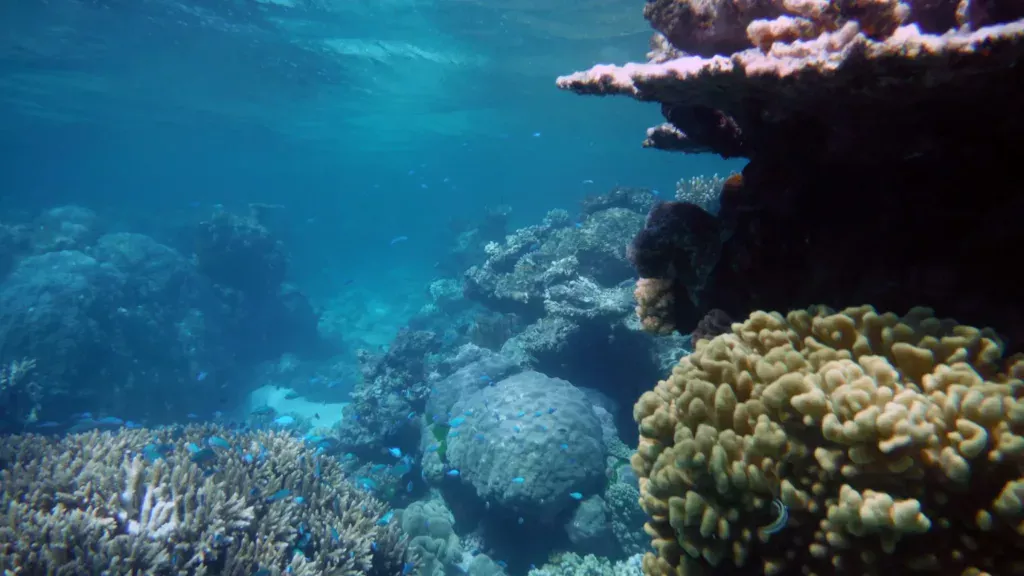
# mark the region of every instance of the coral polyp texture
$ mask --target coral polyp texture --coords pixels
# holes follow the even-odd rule
[[[395,525],[380,521],[384,505],[346,482],[335,459],[316,454],[300,440],[281,433],[232,434],[215,426],[193,426],[182,429],[149,430],[135,429],[111,433],[74,434],[60,439],[33,435],[0,437],[0,565],[7,574],[222,575],[402,575],[406,547]]]
[[[1003,345],[994,333],[935,318],[930,309],[916,308],[903,317],[862,306],[835,313],[822,307],[782,314],[756,312],[724,334],[697,342],[695,352],[683,358],[670,376],[640,398],[633,411],[642,436],[632,464],[640,478],[641,504],[650,517],[647,527],[655,552],[646,554],[643,565],[647,575],[741,574],[774,575],[890,574],[1005,575],[1024,572],[1024,356],[1005,357]]]
[[[1014,0],[872,0],[654,0],[647,3],[643,13],[657,32],[647,64],[601,65],[557,79],[558,87],[583,94],[625,95],[642,100],[660,102],[668,124],[651,129],[645,145],[668,149],[750,157],[787,141],[791,150],[819,157],[872,159],[923,152],[927,148],[945,146],[972,133],[976,137],[1013,133],[996,122],[1003,111],[1012,110],[1020,84],[1024,5]],[[952,117],[965,114],[957,107],[985,101],[987,111],[971,110],[970,120],[952,130],[929,122],[940,109]]]

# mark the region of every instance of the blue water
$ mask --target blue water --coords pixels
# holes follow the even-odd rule
[[[331,294],[334,279],[354,275],[379,292],[410,276],[427,277],[441,247],[439,233],[448,219],[477,216],[486,205],[510,204],[514,226],[532,223],[553,207],[573,208],[582,197],[616,184],[671,189],[677,178],[727,169],[717,159],[653,153],[639,148],[644,127],[659,120],[658,107],[623,100],[581,99],[554,89],[554,76],[589,66],[594,61],[640,59],[649,31],[634,3],[623,0],[554,5],[543,2],[392,1],[254,2],[145,0],[140,2],[54,0],[49,2],[7,2],[0,10],[0,71],[0,168],[4,172],[0,208],[31,210],[68,203],[83,204],[131,228],[162,226],[195,218],[207,205],[283,204],[292,225],[296,275],[310,293]],[[415,239],[400,250],[389,250],[388,240],[400,234]]]
[[[493,241],[543,221],[550,210],[564,209],[569,219],[528,242],[520,257],[555,262],[566,245],[588,235],[581,203],[621,186],[641,189],[646,202],[673,198],[678,179],[731,173],[742,165],[710,156],[669,154],[641,149],[645,127],[661,122],[658,106],[625,99],[580,98],[555,89],[556,76],[604,62],[641,60],[650,30],[634,0],[280,0],[11,0],[0,7],[0,433],[41,433],[52,439],[97,430],[119,435],[126,458],[171,462],[219,479],[224,467],[239,466],[255,475],[267,459],[296,465],[292,452],[266,453],[267,432],[282,432],[305,451],[303,474],[291,474],[264,497],[265,478],[239,492],[252,505],[306,506],[309,484],[332,466],[393,509],[420,514],[458,534],[465,555],[446,559],[443,570],[522,575],[554,553],[605,551],[600,543],[572,547],[563,528],[573,512],[606,487],[636,484],[623,453],[602,459],[602,425],[591,412],[593,405],[609,407],[607,423],[629,446],[636,446],[630,405],[662,372],[656,365],[632,371],[651,339],[630,353],[631,335],[582,332],[575,344],[591,354],[595,346],[625,343],[622,365],[589,365],[583,353],[538,361],[538,375],[493,354],[535,319],[535,309],[510,311],[468,297],[445,301],[444,287],[459,290],[468,268],[486,261],[480,241],[472,258],[450,263],[459,232],[484,228],[489,213],[508,215]],[[482,459],[475,451],[504,435],[542,438],[550,460],[581,471],[579,480],[516,466],[530,454],[509,455],[507,477],[532,500],[511,496],[493,509],[466,490],[475,474],[445,458]],[[631,208],[623,236],[609,249],[591,245],[612,271],[599,283],[630,299],[633,271],[626,266],[625,245],[642,221],[646,205]],[[293,550],[309,555],[338,534],[309,535],[300,510],[285,532],[298,534]],[[38,454],[33,437],[0,436],[0,472],[8,473],[9,457]],[[635,496],[627,496],[633,543],[607,555],[621,561],[647,545]],[[525,400],[499,385],[510,375],[536,394]],[[469,342],[482,346],[484,358],[458,358],[458,348]],[[281,562],[247,568],[262,576],[288,573]],[[396,569],[371,574],[408,576],[411,565],[396,555]],[[457,519],[431,509],[442,491]],[[387,530],[393,514],[380,509],[376,526]],[[550,480],[553,497],[528,492]],[[230,542],[217,533],[212,546],[219,551]],[[66,443],[69,458],[90,458]],[[0,562],[13,570],[15,555]]]

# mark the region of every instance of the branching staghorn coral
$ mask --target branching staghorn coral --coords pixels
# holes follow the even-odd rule
[[[233,434],[213,425],[153,431],[140,429],[71,435],[61,439],[31,435],[0,438],[0,567],[14,574],[105,574],[275,576],[280,574],[353,576],[357,574],[397,576],[407,572],[405,545],[394,527],[380,525],[384,505],[347,483],[335,459],[316,453],[299,440],[282,433]]]
[[[866,306],[835,313],[823,308],[781,314],[756,312],[729,332],[697,343],[694,353],[682,358],[670,377],[642,396],[633,410],[641,432],[640,446],[631,463],[640,478],[641,505],[651,518],[646,527],[656,553],[644,557],[644,572],[651,576],[708,574],[801,575],[907,573],[975,576],[1024,573],[1024,355],[1004,358],[1002,341],[992,332],[933,318],[931,310],[917,307],[901,318]]]
[[[682,202],[688,202],[696,205],[710,212],[717,212],[719,198],[722,188],[728,177],[723,177],[716,173],[710,176],[703,175],[680,179],[676,182],[675,200]]]
[[[42,389],[40,385],[28,376],[36,366],[36,359],[23,358],[18,360],[13,360],[7,364],[0,367],[0,413],[5,413],[16,421],[26,423],[36,422],[41,408],[42,396]]]

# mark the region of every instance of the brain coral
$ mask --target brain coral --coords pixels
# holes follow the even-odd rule
[[[117,433],[75,434],[59,439],[31,435],[0,438],[0,566],[5,574],[104,575],[254,575],[400,576],[406,548],[396,525],[382,526],[383,504],[346,483],[337,460],[317,454],[300,440],[281,433],[233,434],[213,426],[192,426],[184,429],[124,430]]]
[[[592,402],[583,391],[566,381],[528,370],[459,399],[452,409],[457,418],[466,421],[450,431],[447,443],[447,464],[461,471],[461,480],[471,485],[481,500],[528,517],[538,517],[547,522],[577,503],[569,494],[576,492],[589,495],[604,482],[606,448],[603,441],[601,422],[595,414]]]
[[[647,575],[739,574],[866,575],[909,572],[947,575],[1024,574],[1024,357],[1003,358],[1003,344],[994,333],[934,318],[930,309],[914,308],[906,317],[879,313],[867,306],[834,313],[824,308],[780,314],[757,312],[727,333],[698,343],[694,353],[683,358],[670,376],[640,398],[633,411],[642,434],[632,465],[640,477],[641,505],[651,518],[646,527],[656,551],[643,559]]]

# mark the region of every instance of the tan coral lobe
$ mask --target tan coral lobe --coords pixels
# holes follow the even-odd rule
[[[642,563],[648,575],[739,574],[878,574],[911,572],[939,574],[1024,574],[1024,357],[1004,358],[1002,341],[994,333],[935,318],[931,310],[917,307],[902,317],[863,306],[834,313],[823,306],[787,314],[756,312],[728,333],[698,343],[693,353],[681,359],[671,376],[643,395],[633,409],[642,437],[632,463],[641,480],[641,504],[650,517],[647,527],[655,551]],[[774,521],[772,501],[778,497],[788,510],[787,525],[769,538],[758,537],[758,529]]]

